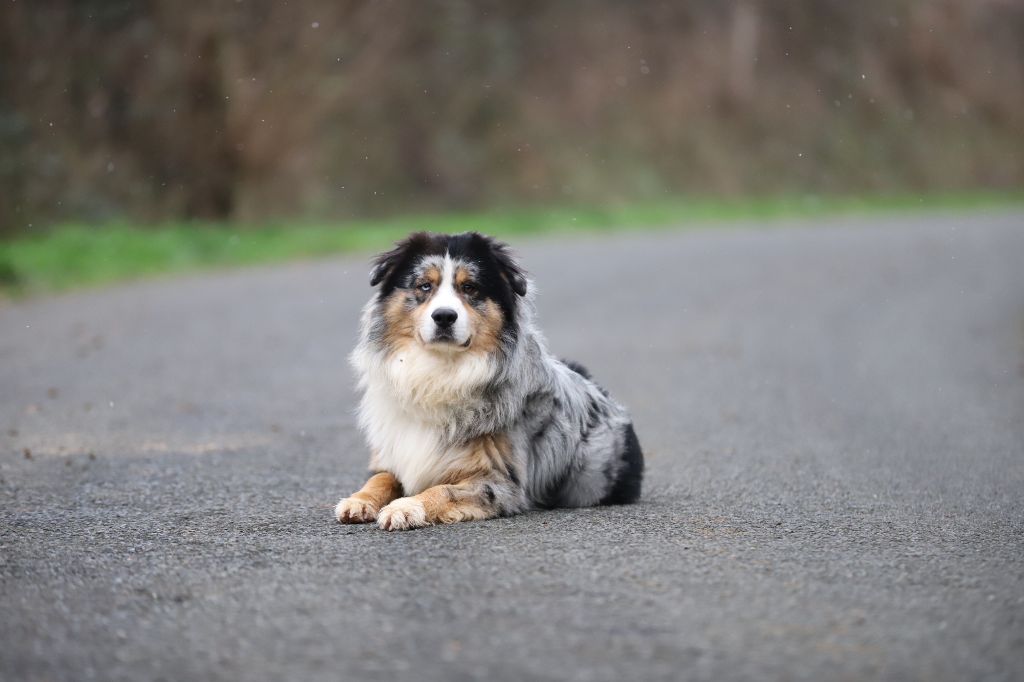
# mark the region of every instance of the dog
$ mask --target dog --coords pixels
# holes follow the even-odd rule
[[[357,418],[369,444],[371,477],[361,489],[335,505],[338,523],[375,523],[390,531],[518,514],[526,510],[632,503],[640,498],[644,459],[629,413],[593,380],[581,365],[554,357],[535,323],[534,287],[506,245],[477,232],[452,235],[416,232],[374,260],[369,283],[377,289],[362,311],[360,339],[350,358],[362,395]]]

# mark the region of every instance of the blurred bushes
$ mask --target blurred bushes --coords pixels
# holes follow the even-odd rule
[[[840,0],[644,2],[340,2],[329,0],[134,1],[50,0],[6,2],[0,11],[0,225],[9,232],[56,220],[266,219],[284,216],[343,218],[403,210],[469,208],[495,204],[586,203],[692,194],[936,191],[977,188],[1021,188],[1024,174],[1024,4],[1018,0],[871,0],[857,4]]]

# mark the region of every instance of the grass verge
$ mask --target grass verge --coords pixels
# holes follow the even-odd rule
[[[417,215],[343,223],[277,223],[258,226],[200,223],[164,224],[142,228],[126,224],[64,224],[37,235],[25,235],[0,243],[0,295],[12,297],[114,282],[161,274],[319,257],[343,252],[380,249],[413,230],[453,232],[475,229],[509,239],[526,234],[615,230],[719,224],[742,220],[760,221],[842,214],[873,213],[919,210],[956,210],[1024,206],[1024,194],[972,193],[929,197],[907,196],[871,197],[793,197],[735,200],[697,199],[650,202],[608,207],[575,207],[499,210],[480,213]]]

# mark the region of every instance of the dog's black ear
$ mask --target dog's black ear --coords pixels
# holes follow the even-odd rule
[[[384,279],[391,270],[400,255],[395,249],[378,255],[375,259],[370,274],[370,286],[376,286]]]
[[[425,242],[429,238],[426,233],[420,232],[413,234],[396,244],[392,250],[377,255],[373,261],[373,266],[370,272],[370,285],[375,286],[381,283],[403,259],[407,254]]]
[[[507,245],[487,237],[484,237],[487,241],[494,256],[503,274],[516,294],[520,296],[525,296],[527,292],[527,281],[526,274],[516,261]]]

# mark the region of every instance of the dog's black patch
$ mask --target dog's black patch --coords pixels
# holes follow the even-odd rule
[[[587,429],[591,430],[596,427],[598,423],[607,416],[607,408],[605,404],[596,400],[591,397],[588,407],[588,416]]]
[[[609,396],[609,392],[595,381],[587,368],[575,361],[563,359],[559,360],[570,369],[595,385],[605,398]]]
[[[552,425],[555,418],[553,414],[545,419],[531,437],[531,449],[535,449],[537,444],[545,435],[547,431]]]
[[[581,364],[575,361],[562,359],[561,362],[578,374],[586,379],[591,380],[592,378],[588,370]]]
[[[550,482],[542,493],[535,498],[534,505],[541,509],[553,509],[558,507],[565,487],[569,481],[573,471],[571,468],[566,468],[557,479]]]
[[[506,470],[507,476],[513,485],[518,487],[520,484],[520,479],[518,474],[516,471],[514,466],[507,466]]]
[[[493,504],[496,496],[494,491],[491,485],[485,484],[483,487],[483,494],[489,504]]]
[[[545,489],[534,502],[539,509],[552,509],[567,506],[566,492],[575,478],[581,475],[586,465],[586,459],[577,457],[558,477],[549,483]]]
[[[421,257],[435,252],[432,237],[428,233],[418,232],[397,243],[392,250],[379,254],[374,260],[370,275],[370,282],[371,286],[381,285],[378,294],[380,301],[391,295],[396,288],[409,288],[401,285],[407,281],[416,261]]]
[[[621,463],[619,470],[615,473],[610,462],[604,473],[610,478],[615,477],[614,483],[608,492],[599,504],[604,505],[629,504],[637,501],[640,497],[644,463],[640,445],[632,424],[626,426],[624,447],[619,459]]]
[[[606,406],[590,397],[587,411],[587,420],[581,431],[580,439],[581,445],[588,442],[592,431],[598,426],[607,415],[607,411]]]

